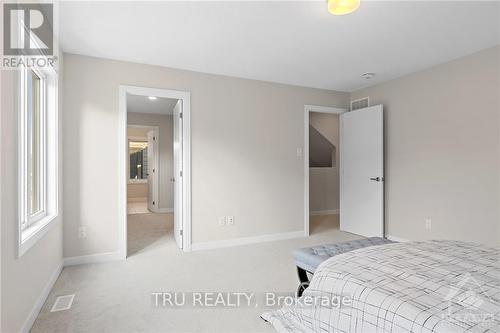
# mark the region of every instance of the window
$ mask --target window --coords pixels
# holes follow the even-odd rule
[[[23,228],[27,227],[44,214],[45,210],[42,200],[44,196],[45,189],[42,181],[44,178],[44,161],[43,150],[44,134],[42,131],[44,128],[43,124],[45,109],[43,103],[42,96],[43,82],[39,75],[33,70],[28,71],[26,86],[27,107],[26,114],[27,119],[28,153],[27,159],[28,165],[28,173],[27,177],[28,183],[28,203],[29,219],[24,222]]]
[[[147,149],[148,145],[147,141],[135,141],[129,140],[129,165],[130,175],[129,177],[131,182],[147,182],[148,170],[148,162]]]
[[[25,68],[20,72],[19,99],[19,215],[19,255],[25,253],[46,231],[50,222],[58,215],[57,166],[58,141],[57,106],[57,75],[53,69],[39,68]]]

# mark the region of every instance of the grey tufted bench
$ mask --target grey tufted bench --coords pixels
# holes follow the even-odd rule
[[[362,239],[337,243],[317,246],[306,248],[296,249],[293,254],[297,268],[299,279],[301,283],[297,292],[297,296],[301,296],[302,292],[307,288],[309,280],[307,273],[313,274],[318,266],[324,261],[334,256],[354,250],[370,246],[380,245],[394,243],[394,242],[384,238],[378,237],[371,237]]]

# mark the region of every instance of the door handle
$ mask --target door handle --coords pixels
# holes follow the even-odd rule
[[[170,180],[171,182],[175,182],[175,178],[171,178]]]
[[[375,178],[370,178],[370,180],[374,181],[379,182],[383,181],[383,177],[373,177]]]

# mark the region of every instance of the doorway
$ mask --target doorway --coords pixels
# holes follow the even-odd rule
[[[158,237],[164,237],[166,232],[177,247],[185,251],[191,250],[190,136],[190,92],[128,86],[120,86],[119,106],[120,116],[119,130],[120,146],[119,174],[120,180],[119,194],[120,204],[121,246],[124,258],[141,248],[158,242]],[[128,249],[129,236],[134,237],[134,248]]]
[[[149,252],[156,248],[167,245],[173,241],[173,184],[168,181],[172,173],[173,142],[172,137],[172,109],[177,100],[159,99],[152,101],[143,96],[128,95],[127,102],[128,167],[127,200],[127,249],[128,257]]]
[[[151,126],[127,123],[128,149],[128,155],[127,172],[128,176],[127,193],[127,214],[160,213],[159,196],[159,178],[158,174],[166,167],[160,168],[160,157],[158,144],[161,140],[159,126]],[[142,117],[147,120],[150,114],[144,114]],[[133,115],[139,119],[142,115]],[[168,115],[163,116],[167,119]]]
[[[340,135],[339,116],[347,110],[338,108],[306,105],[305,110],[304,126],[305,131],[304,156],[306,206],[305,213],[305,233],[307,237],[310,232],[315,233],[326,229],[339,228],[339,192],[340,183],[339,179],[340,159]]]
[[[310,233],[310,224],[312,217],[321,216],[335,216],[337,229],[366,237],[384,237],[384,165],[383,142],[383,105],[377,105],[348,112],[344,109],[306,105],[304,121],[304,162],[305,224],[304,228],[306,238]],[[337,198],[324,193],[315,193],[316,199],[310,193],[311,184],[325,186],[332,184],[327,178],[311,179],[319,174],[310,171],[314,169],[319,170],[323,168],[329,172],[335,165],[337,169]],[[330,122],[338,122],[338,139],[332,138],[327,125]],[[334,204],[333,210],[324,204]],[[339,118],[333,121],[327,117]],[[318,207],[327,207],[319,210]],[[312,197],[316,202],[311,202]]]

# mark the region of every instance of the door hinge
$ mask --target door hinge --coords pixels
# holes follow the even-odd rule
[[[152,170],[154,174],[155,170],[155,169]]]
[[[156,139],[154,135],[153,137],[153,141],[157,140]]]
[[[183,171],[181,169],[180,173],[180,177],[183,177]]]
[[[179,115],[182,120],[183,118],[183,113],[182,111]]]
[[[155,205],[155,201],[153,201],[153,205]]]
[[[180,232],[180,236],[183,236],[183,230],[181,228]]]

